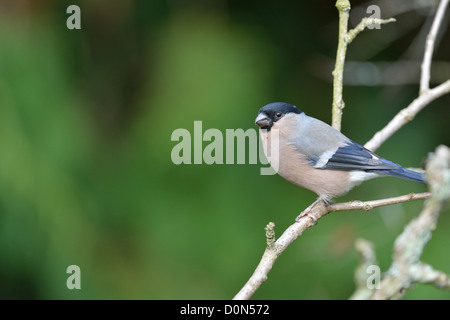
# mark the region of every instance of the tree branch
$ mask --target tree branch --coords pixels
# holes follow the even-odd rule
[[[430,103],[441,96],[445,94],[450,92],[450,79],[434,88],[429,90],[422,94],[410,103],[407,107],[403,109],[381,130],[376,133],[364,146],[368,149],[374,151],[380,147],[381,145],[404,125],[413,119],[416,115],[419,112]]]
[[[336,5],[339,12],[339,35],[335,67],[332,73],[333,77],[333,92],[332,115],[332,126],[336,129],[340,131],[341,127],[342,111],[345,106],[342,95],[343,91],[343,76],[346,52],[347,48],[347,35],[349,15],[351,7],[349,0],[337,0]]]
[[[262,258],[253,274],[241,290],[236,295],[233,299],[238,300],[249,299],[260,286],[260,285],[267,280],[267,275],[272,268],[276,260],[286,248],[306,230],[315,225],[315,220],[306,215],[292,225],[283,233],[279,239],[267,246]],[[329,205],[325,205],[323,201],[318,202],[312,207],[308,207],[309,214],[314,216],[318,220],[329,213],[334,211],[357,210],[363,210],[368,211],[376,207],[428,198],[431,194],[427,192],[416,194],[413,193],[406,195],[384,199],[363,202],[361,201],[352,201],[344,203],[336,203]],[[274,240],[274,234],[269,237]]]
[[[430,197],[430,192],[425,192],[423,193],[412,193],[405,195],[394,197],[377,200],[365,201],[366,202],[360,201],[352,201],[344,203],[337,203],[329,205],[329,212],[333,211],[356,210],[364,210],[368,211],[372,209],[377,207],[400,203],[416,200],[421,200],[426,199]]]
[[[429,33],[427,37],[425,45],[425,49],[423,61],[421,67],[421,75],[419,95],[426,93],[429,89],[432,57],[433,56],[434,46],[435,40],[446,10],[449,0],[441,0],[437,9],[436,14],[434,19]]]

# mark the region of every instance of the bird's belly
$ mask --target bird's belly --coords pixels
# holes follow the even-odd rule
[[[284,148],[280,148],[280,156],[278,170],[278,174],[287,180],[295,184],[310,190],[325,198],[337,197],[346,193],[350,190],[349,177],[349,171],[333,170],[329,170],[313,168],[311,164],[303,157],[293,150],[291,146],[287,146]]]
[[[264,130],[260,130],[261,138],[263,142],[264,151],[273,169],[281,176],[288,181],[317,193],[320,197],[328,199],[342,195],[348,192],[352,187],[349,181],[349,177],[350,173],[348,171],[319,169],[312,167],[304,155],[299,154],[295,147],[279,141],[287,141],[289,137],[281,136],[274,140],[274,146],[272,146],[272,134]]]

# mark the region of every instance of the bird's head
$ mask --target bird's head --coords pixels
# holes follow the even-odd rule
[[[263,107],[258,111],[258,115],[255,120],[255,124],[259,126],[262,129],[270,130],[272,126],[286,115],[291,113],[300,114],[303,112],[295,106],[287,103],[281,102],[275,102],[268,104]]]

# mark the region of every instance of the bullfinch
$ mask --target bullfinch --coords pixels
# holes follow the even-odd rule
[[[391,176],[418,182],[425,183],[425,179],[423,174],[407,169],[395,163],[380,157],[347,137],[339,131],[319,120],[307,115],[295,106],[284,102],[273,102],[261,108],[254,123],[260,127],[260,136],[263,141],[264,152],[274,168],[272,161],[277,161],[276,168],[277,173],[290,182],[315,192],[319,197],[317,201],[323,200],[328,204],[332,198],[345,194],[355,186],[366,180],[381,176]],[[278,159],[271,158],[268,153],[271,143],[273,139],[277,133],[278,143]],[[274,155],[274,149],[271,149],[272,156]]]

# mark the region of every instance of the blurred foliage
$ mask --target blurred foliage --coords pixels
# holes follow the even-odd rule
[[[292,223],[297,214],[315,199],[315,195],[274,176],[260,176],[260,165],[174,165],[171,161],[172,131],[183,127],[193,133],[193,121],[203,120],[203,129],[252,128],[257,109],[270,101],[287,101],[297,105],[308,114],[329,122],[331,113],[331,70],[326,62],[334,59],[337,30],[337,13],[331,1],[248,2],[231,0],[201,1],[77,1],[82,13],[82,30],[67,30],[66,25],[68,1],[0,1],[0,248],[0,299],[231,299],[255,269],[265,247],[264,226],[274,220],[278,234]],[[344,212],[331,214],[297,240],[280,258],[255,297],[259,299],[346,299],[354,291],[353,274],[357,260],[353,242],[360,236],[374,243],[382,271],[390,265],[393,241],[407,222],[419,214],[421,201],[361,212]],[[417,84],[392,87],[346,86],[343,132],[362,144],[417,95]],[[450,97],[446,96],[434,102],[379,149],[378,153],[405,166],[417,167],[438,144],[450,144],[448,126]],[[348,59],[358,60],[367,56],[367,44],[383,48],[368,58],[372,61],[398,60],[413,42],[426,18],[423,11],[412,8],[399,15],[395,24],[363,33],[349,48]],[[367,200],[426,190],[424,186],[391,178],[368,181],[339,200]],[[447,207],[422,258],[436,268],[450,273],[447,245],[450,219]],[[420,284],[406,294],[408,299],[450,299],[450,293]],[[81,290],[66,289],[66,268],[73,263],[81,268]],[[442,40],[434,58],[444,60],[450,53],[450,41]],[[388,45],[382,40],[394,34],[399,36]],[[369,5],[360,1],[352,1],[353,7]]]

